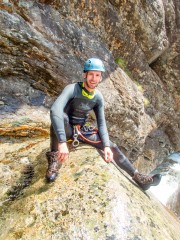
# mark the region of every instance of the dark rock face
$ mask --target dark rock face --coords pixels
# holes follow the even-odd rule
[[[3,0],[0,7],[1,83],[0,92],[1,96],[0,103],[4,118],[12,117],[21,108],[24,103],[31,107],[40,106],[49,107],[56,96],[60,93],[66,84],[81,80],[83,63],[87,58],[95,56],[100,58],[104,61],[107,71],[104,76],[107,81],[100,86],[106,102],[106,116],[110,133],[132,161],[138,160],[138,165],[148,158],[150,162],[143,170],[152,169],[164,155],[180,146],[179,113],[179,102],[178,57],[178,1],[139,1],[135,4],[131,1],[70,1],[66,0],[58,1],[25,1]],[[119,63],[122,69],[115,63],[115,58]],[[155,149],[153,140],[158,143]],[[157,135],[159,140],[155,139]]]

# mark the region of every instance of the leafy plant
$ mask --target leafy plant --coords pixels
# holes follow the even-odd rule
[[[126,73],[130,78],[132,74],[131,73],[127,66],[127,62],[123,59],[119,57],[120,58],[116,58],[115,61],[124,71],[125,73],[126,71]]]

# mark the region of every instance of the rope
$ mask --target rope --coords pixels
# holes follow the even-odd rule
[[[79,140],[77,139],[78,137],[79,136],[87,142],[90,143],[97,144],[101,142],[101,140],[95,141],[89,139],[84,136],[81,131],[80,126],[81,125],[77,125],[75,126],[74,127],[74,133],[73,137],[74,139],[73,144],[72,142],[73,147],[77,147],[79,144]],[[84,133],[87,135],[95,134],[99,131],[96,129],[92,130],[94,131],[88,131]]]

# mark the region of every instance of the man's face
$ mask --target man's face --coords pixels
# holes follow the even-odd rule
[[[85,73],[84,74],[84,78],[86,79],[85,84],[85,88],[86,86],[87,90],[94,90],[98,85],[102,78],[102,73],[99,71],[89,71]]]

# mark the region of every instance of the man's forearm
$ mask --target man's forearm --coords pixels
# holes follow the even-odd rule
[[[54,115],[51,113],[50,115],[52,124],[57,137],[59,142],[66,142],[66,135],[64,125],[64,117],[63,119],[58,117],[55,115]]]

